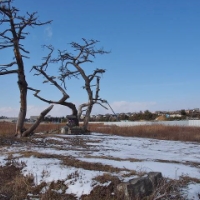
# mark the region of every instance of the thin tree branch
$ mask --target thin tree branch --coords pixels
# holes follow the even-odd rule
[[[11,67],[16,64],[18,63],[14,62],[16,61],[12,62],[8,64],[0,64],[0,68],[4,68]]]
[[[8,70],[4,71],[0,70],[0,75],[4,75],[11,74],[18,73],[18,70],[12,70],[6,71]]]

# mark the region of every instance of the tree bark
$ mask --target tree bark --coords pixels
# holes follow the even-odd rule
[[[87,108],[86,114],[84,120],[83,127],[84,131],[87,131],[88,124],[90,119],[90,115],[93,107],[93,105],[91,102]]]
[[[72,115],[76,117],[75,121],[74,119],[75,126],[79,126],[79,123],[78,112],[76,108],[75,104],[67,102],[62,102],[64,103],[60,104],[68,107],[72,110]]]
[[[18,136],[22,134],[23,126],[24,128],[24,123],[26,115],[27,107],[27,103],[26,99],[27,93],[27,89],[25,85],[26,82],[24,82],[22,87],[20,83],[18,83],[20,91],[20,109],[17,122],[16,127],[16,135]]]
[[[53,107],[53,105],[50,106],[42,112],[41,113],[39,117],[33,125],[27,130],[22,133],[22,135],[23,137],[28,136],[33,133],[33,132],[38,126],[42,121],[46,115],[46,114],[50,112],[50,111]]]
[[[24,126],[25,116],[26,118],[27,106],[27,87],[28,85],[25,78],[24,70],[24,66],[21,54],[20,55],[18,44],[15,44],[14,49],[15,47],[15,56],[18,66],[18,85],[20,93],[20,109],[16,126],[16,135],[18,136],[22,134],[22,130]]]

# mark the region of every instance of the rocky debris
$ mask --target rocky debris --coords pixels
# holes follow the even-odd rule
[[[68,115],[67,118],[68,119],[66,125],[67,126],[65,126],[60,129],[60,133],[63,134],[68,134],[72,135],[70,134],[77,135],[88,134],[89,132],[84,130],[83,128],[79,126],[79,122],[78,121],[77,116],[73,115]]]
[[[161,173],[159,172],[149,172],[147,176],[146,177],[136,178],[132,179],[127,182],[121,183],[117,186],[117,189],[119,192],[124,194],[125,200],[130,200],[139,198],[140,199],[145,197],[151,195],[156,188],[159,184],[159,183],[163,178]]]
[[[70,127],[68,126],[64,126],[66,127],[62,127],[60,131],[61,134],[67,134],[71,135],[69,134],[75,135],[88,134],[89,132],[82,129],[84,128],[77,126]]]

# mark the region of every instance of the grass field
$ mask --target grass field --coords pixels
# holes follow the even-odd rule
[[[61,200],[68,199],[74,200],[78,199],[85,200],[124,200],[123,195],[116,192],[116,185],[122,181],[137,176],[142,176],[146,174],[149,169],[156,171],[161,171],[165,177],[164,181],[158,190],[148,198],[148,200],[159,199],[160,194],[165,199],[184,199],[182,195],[183,187],[189,193],[195,193],[194,189],[199,189],[200,185],[199,172],[200,168],[199,157],[200,128],[190,127],[172,127],[159,125],[153,126],[120,127],[114,126],[105,126],[101,123],[89,125],[89,130],[95,134],[84,136],[71,136],[56,134],[52,134],[52,130],[57,130],[66,124],[41,124],[35,132],[44,134],[35,134],[31,137],[25,138],[14,138],[15,123],[1,122],[0,127],[0,199],[5,200],[9,199],[18,200],[24,199]],[[199,192],[195,197],[196,199],[200,198]],[[83,187],[90,188],[89,192]],[[27,129],[31,124],[26,124]]]
[[[107,126],[103,125],[103,123],[99,123],[95,124],[90,124],[88,129],[92,132],[96,132],[110,134],[128,137],[132,137],[153,138],[155,139],[166,140],[183,141],[200,142],[200,127],[187,127],[173,126],[155,125],[135,126],[129,127]],[[15,132],[15,123],[1,122],[0,125],[0,135],[7,136],[13,136]],[[34,131],[37,132],[41,132],[45,131],[46,132],[58,129],[66,125],[64,124],[57,124],[49,123],[47,124],[40,124],[40,126]],[[26,123],[25,128],[26,128],[32,125],[31,124],[27,124]]]
[[[105,126],[102,124],[91,124],[89,127],[90,130],[96,132],[111,134],[129,137],[134,137],[151,138],[163,140],[187,141],[189,141],[200,142],[200,127],[185,127],[173,126],[155,125],[151,125],[126,127],[110,126]]]

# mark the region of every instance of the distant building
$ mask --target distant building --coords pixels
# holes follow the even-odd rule
[[[170,114],[170,117],[174,118],[177,117],[182,117],[182,115],[180,114]]]
[[[184,111],[188,114],[196,113],[200,113],[200,109],[198,108],[193,108],[195,109],[189,109]]]
[[[36,121],[39,117],[40,116],[30,116],[30,121]]]

